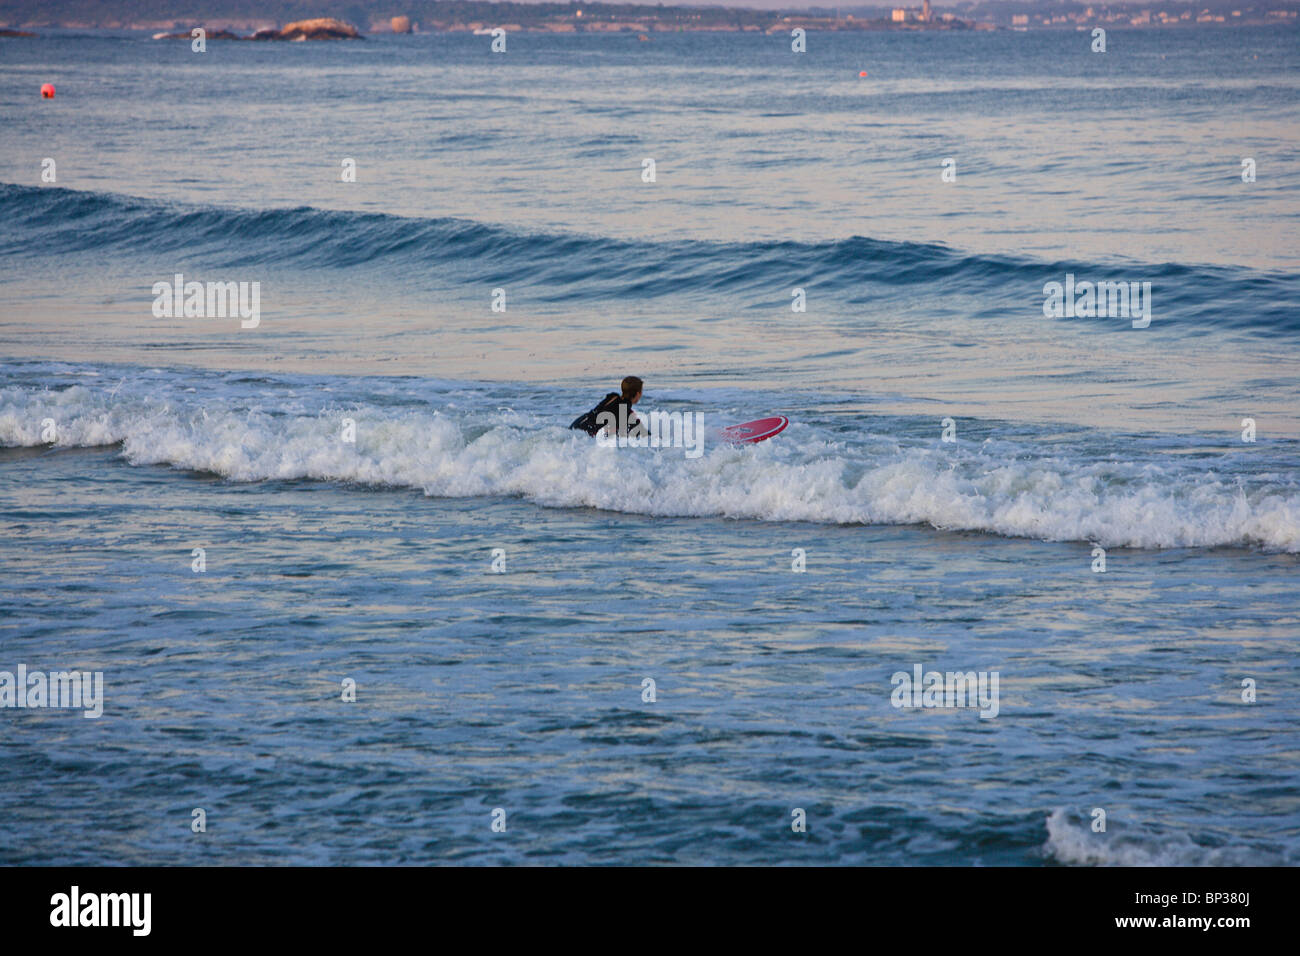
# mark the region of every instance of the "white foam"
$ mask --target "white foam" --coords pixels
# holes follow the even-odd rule
[[[1158,833],[1153,830],[1134,829],[1109,820],[1107,832],[1093,832],[1088,823],[1071,823],[1066,809],[1058,808],[1049,815],[1046,822],[1048,838],[1043,848],[1045,853],[1063,864],[1090,866],[1248,866],[1287,865],[1280,851],[1244,846],[1207,847],[1196,843],[1184,832]]]
[[[42,419],[53,418],[63,447],[121,444],[127,461],[211,472],[236,481],[319,479],[421,489],[430,496],[516,495],[549,507],[581,506],[654,515],[726,517],[834,523],[912,523],[1033,538],[1147,548],[1234,545],[1300,552],[1300,485],[1294,475],[1217,476],[1173,455],[1131,462],[1089,460],[1026,441],[947,445],[866,434],[849,442],[831,441],[811,427],[794,423],[779,440],[746,447],[710,446],[702,458],[688,460],[680,449],[608,449],[547,419],[508,410],[477,412],[458,407],[437,410],[383,405],[325,409],[318,393],[265,393],[214,401],[210,388],[190,393],[187,386],[117,394],[81,385],[58,391],[0,388],[0,445],[41,445]],[[344,417],[356,420],[356,444],[339,440]]]

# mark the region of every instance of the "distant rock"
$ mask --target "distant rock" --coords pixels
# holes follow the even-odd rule
[[[331,39],[363,39],[356,27],[341,20],[326,17],[293,22],[281,29],[269,28],[258,30],[248,37],[243,37],[226,30],[207,31],[205,39],[254,40],[280,40],[297,41]],[[152,39],[191,39],[191,32],[181,33],[156,33]]]
[[[292,22],[279,31],[279,40],[308,40],[362,38],[355,26],[334,18],[327,17]]]
[[[10,29],[0,29],[0,37],[4,37],[33,38],[39,35],[35,33]]]
[[[391,31],[395,34],[406,34],[411,32],[411,21],[409,17],[405,16],[395,16],[391,18],[390,25]]]

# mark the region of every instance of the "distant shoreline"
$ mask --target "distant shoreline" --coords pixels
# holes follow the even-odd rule
[[[822,17],[783,17],[767,26],[718,23],[679,24],[671,22],[582,24],[551,22],[537,24],[497,23],[490,21],[423,25],[409,33],[428,35],[463,33],[480,34],[499,28],[511,33],[566,35],[625,35],[677,33],[708,33],[785,34],[798,27],[810,33],[827,32],[1012,32],[1079,31],[1096,27],[1112,30],[1296,25],[1297,19],[1243,18],[1203,22],[1189,21],[1135,23],[1094,21],[1010,26],[986,21],[954,20],[931,23],[910,22],[898,23],[887,20],[853,20],[828,22]],[[254,40],[253,36],[230,36],[231,31],[253,32],[278,29],[275,21],[211,19],[188,21],[165,21],[119,25],[94,25],[82,23],[24,24],[20,27],[0,27],[0,38],[39,39],[51,35],[40,31],[68,31],[111,34],[129,33],[154,35],[161,32],[186,32],[199,26],[209,31],[208,40]],[[362,31],[358,38],[402,35],[389,30]]]
[[[306,39],[334,39],[418,33],[485,33],[498,28],[510,33],[586,33],[651,35],[683,32],[785,34],[799,27],[809,32],[919,31],[1078,30],[1189,26],[1294,26],[1300,13],[1300,0],[1059,0],[1048,9],[1025,0],[897,0],[875,6],[829,5],[794,11],[737,6],[681,6],[644,2],[468,0],[391,0],[363,3],[340,0],[152,0],[144,17],[134,0],[0,0],[0,32],[11,36],[43,30],[124,31],[170,34],[203,27],[211,39],[269,39],[296,26],[334,27],[334,36],[314,35]]]

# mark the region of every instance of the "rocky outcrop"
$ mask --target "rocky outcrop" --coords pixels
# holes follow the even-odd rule
[[[349,39],[362,37],[356,27],[338,19],[326,17],[292,22],[279,31],[279,39],[290,40]]]
[[[207,31],[205,39],[258,40],[278,40],[297,41],[331,39],[364,39],[356,27],[344,21],[327,17],[292,22],[281,29],[271,28],[258,30],[250,36],[243,37],[226,30]],[[182,33],[162,33],[154,35],[153,39],[191,39],[191,32]]]

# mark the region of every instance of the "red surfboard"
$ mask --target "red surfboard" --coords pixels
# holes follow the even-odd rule
[[[760,442],[778,434],[786,428],[789,423],[788,418],[781,416],[775,416],[735,425],[722,429],[721,434],[722,439],[731,443],[735,444]]]

